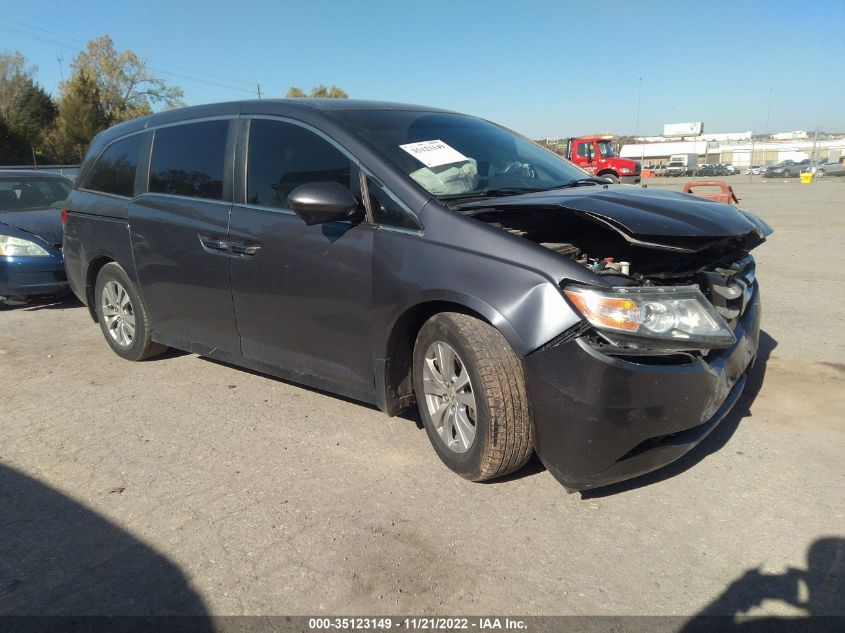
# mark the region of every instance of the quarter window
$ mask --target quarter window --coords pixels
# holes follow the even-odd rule
[[[383,187],[372,178],[367,178],[367,188],[374,221],[377,224],[415,230],[419,230],[421,227],[411,213],[392,197],[387,192]]]
[[[218,200],[223,199],[223,178],[229,120],[216,120],[156,129],[150,170],[149,191],[155,193],[163,193]]]
[[[113,143],[106,148],[96,160],[80,187],[84,189],[128,197],[132,197],[134,193],[135,176],[141,144],[143,140],[143,134],[137,134]]]
[[[297,125],[272,120],[254,119],[250,124],[247,176],[247,204],[283,208],[287,208],[288,196],[293,189],[302,184],[317,182],[336,182],[348,187],[351,185],[352,161],[336,148],[318,135]]]

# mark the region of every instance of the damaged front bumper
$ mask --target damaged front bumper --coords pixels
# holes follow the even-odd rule
[[[670,365],[636,362],[637,357],[608,356],[580,338],[534,352],[523,359],[526,380],[534,427],[536,452],[545,466],[569,491],[583,490],[611,484],[655,470],[680,458],[709,434],[729,412],[741,395],[747,372],[757,353],[761,311],[757,288],[733,330],[737,340],[730,348],[711,351],[706,359]]]

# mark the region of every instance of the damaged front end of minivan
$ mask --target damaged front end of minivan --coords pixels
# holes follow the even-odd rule
[[[592,272],[593,283],[560,279],[560,290],[582,320],[522,358],[535,428],[535,447],[542,462],[570,490],[584,490],[612,483],[657,469],[686,453],[714,429],[736,403],[757,353],[761,309],[755,264],[750,252],[773,232],[760,218],[735,208],[684,194],[629,187],[590,186],[463,203],[457,211],[520,238],[527,239]]]

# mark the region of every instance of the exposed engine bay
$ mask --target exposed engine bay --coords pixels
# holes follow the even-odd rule
[[[581,213],[568,213],[559,207],[532,207],[516,209],[475,209],[467,215],[514,235],[534,242],[589,269],[614,286],[682,286],[697,285],[730,325],[740,315],[753,290],[755,276],[754,263],[748,252],[766,239],[758,231],[751,231],[745,235],[713,238],[703,237],[680,237],[640,238],[631,235],[608,220]]]

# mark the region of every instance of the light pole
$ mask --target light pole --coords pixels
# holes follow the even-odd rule
[[[770,129],[769,131],[770,115],[771,105],[773,89],[771,87],[769,91],[766,122],[765,131],[766,137],[768,140]]]
[[[641,162],[640,160],[641,167],[644,160],[644,145],[643,141],[639,137],[640,117],[641,97],[641,93],[642,77],[638,77],[638,82],[637,103],[636,126],[635,135],[641,147]]]

